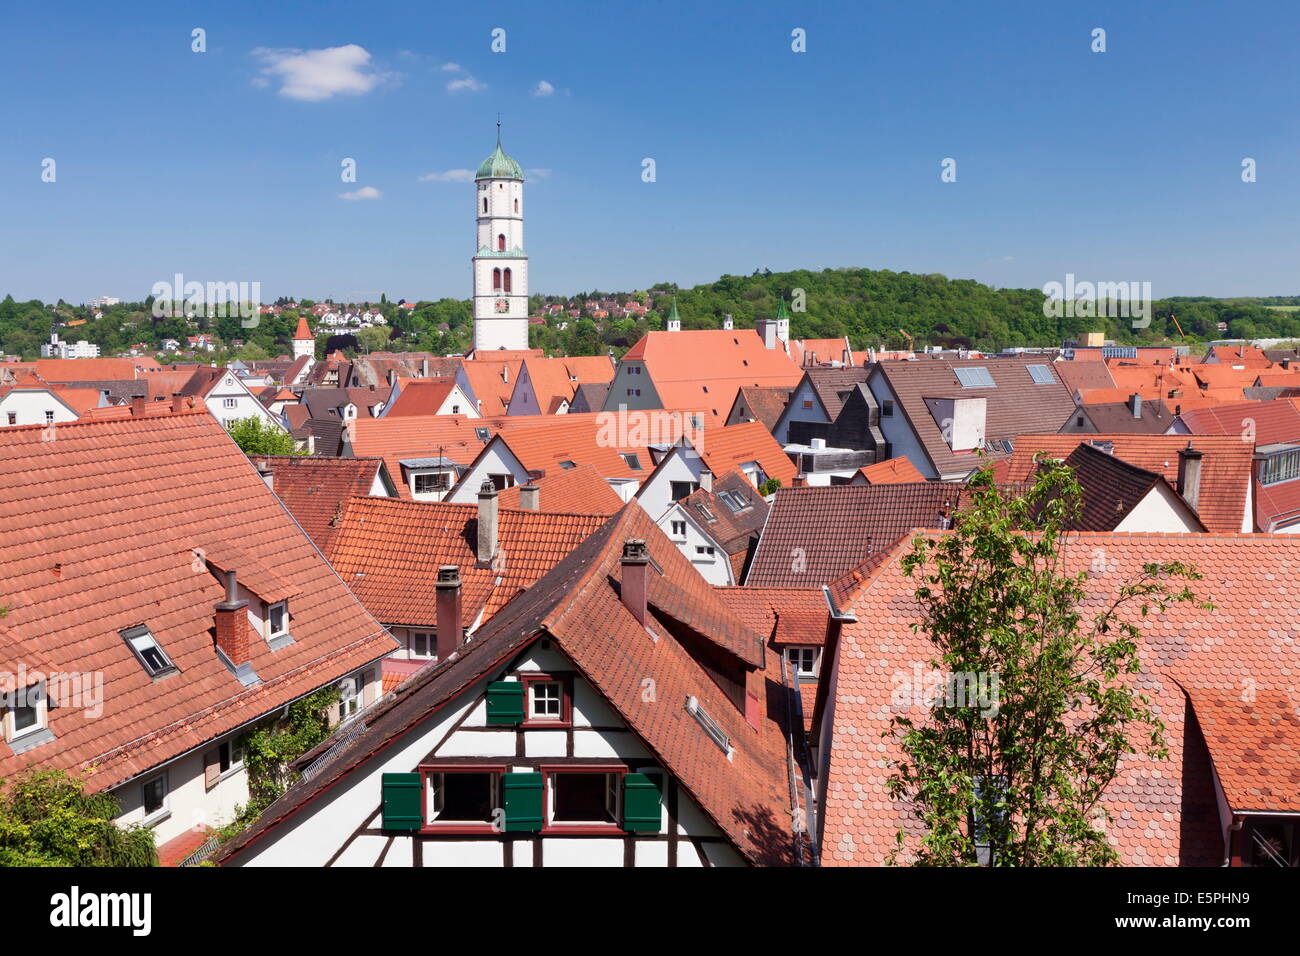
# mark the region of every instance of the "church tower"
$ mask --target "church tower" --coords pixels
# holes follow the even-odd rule
[[[479,354],[500,349],[523,350],[528,348],[528,296],[527,257],[524,252],[523,223],[523,175],[521,166],[502,150],[499,120],[495,151],[479,166],[475,178],[476,193],[477,251],[473,258],[474,288],[474,349]]]
[[[315,340],[310,330],[305,316],[300,316],[292,345],[294,359],[306,356],[314,359],[315,349]]]

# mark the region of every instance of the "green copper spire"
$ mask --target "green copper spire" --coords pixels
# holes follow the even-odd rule
[[[494,152],[480,164],[475,176],[476,180],[491,178],[512,179],[523,181],[524,177],[521,166],[504,152],[501,144],[500,119],[497,123],[497,140]]]
[[[778,320],[784,319],[788,320],[789,318],[783,294],[779,299],[779,306],[775,318]]]
[[[672,300],[671,308],[667,320],[669,322],[676,321],[680,322],[680,317],[678,311],[675,294]]]

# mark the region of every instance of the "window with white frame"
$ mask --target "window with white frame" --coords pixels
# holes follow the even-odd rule
[[[414,474],[414,494],[429,494],[448,491],[450,487],[450,475],[444,471]]]
[[[538,680],[527,682],[528,690],[529,716],[531,720],[546,721],[558,721],[563,719],[563,686],[560,681]]]
[[[12,742],[47,728],[47,702],[43,686],[37,683],[13,691],[5,696],[4,732],[7,741]]]
[[[268,638],[274,638],[284,635],[287,631],[289,620],[287,609],[287,602],[282,601],[277,603],[268,605],[267,619],[268,625]]]
[[[237,407],[237,398],[223,398],[223,407],[227,409],[232,409]]]
[[[786,658],[793,669],[801,678],[813,678],[817,676],[820,653],[820,648],[813,646],[786,647]]]
[[[715,548],[712,546],[697,546],[696,549],[697,555],[711,557],[715,555]]]
[[[549,823],[584,825],[618,825],[621,790],[621,775],[617,773],[584,771],[580,772],[555,771],[549,775],[550,804]]]
[[[494,810],[499,807],[500,771],[467,769],[432,770],[426,774],[426,823],[431,826],[492,824]]]
[[[676,537],[684,537],[686,534],[687,523],[683,520],[673,520],[671,523],[671,534]]]
[[[339,685],[340,697],[340,721],[346,721],[355,716],[362,708],[365,679],[365,672],[363,671],[342,680]]]
[[[145,822],[149,823],[154,822],[168,813],[169,795],[167,774],[165,772],[142,784],[142,800]]]
[[[429,658],[434,656],[436,652],[436,637],[434,633],[424,632],[411,632],[410,637],[409,648],[411,656],[417,658]]]
[[[244,754],[242,744],[234,740],[230,740],[218,745],[218,761],[221,774],[225,774],[242,766]]]
[[[54,422],[55,414],[53,410],[45,410],[45,423],[50,424]]]

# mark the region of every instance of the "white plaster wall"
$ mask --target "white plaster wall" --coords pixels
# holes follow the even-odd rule
[[[53,412],[53,422],[57,424],[76,420],[78,416],[51,392],[43,389],[37,390],[14,389],[0,399],[0,427],[8,427],[10,412],[16,415],[14,426],[47,424],[46,411]]]
[[[528,480],[528,472],[502,441],[494,441],[475,466],[463,476],[458,487],[446,496],[445,500],[458,503],[477,503],[477,495],[485,477],[491,474],[512,474],[516,484],[525,484]]]
[[[816,423],[829,423],[829,419],[823,411],[821,403],[810,384],[805,377],[796,388],[774,430],[774,436],[779,444],[786,445],[789,440],[789,424],[794,421]],[[804,408],[804,401],[811,401],[811,407]]]
[[[1199,531],[1191,511],[1178,495],[1163,484],[1154,487],[1114,529],[1118,532],[1167,532],[1172,533]]]
[[[935,479],[939,476],[913,431],[896,396],[888,385],[884,375],[878,372],[870,376],[868,385],[877,402],[881,406],[880,427],[883,435],[890,444],[891,457],[907,457],[926,479]],[[883,415],[883,404],[886,400],[894,403],[893,414],[889,416]]]
[[[658,522],[668,507],[674,503],[672,497],[672,481],[689,481],[699,483],[701,473],[704,469],[703,461],[692,450],[689,454],[683,447],[674,447],[668,459],[656,473],[645,481],[638,495],[638,500],[646,512]]]

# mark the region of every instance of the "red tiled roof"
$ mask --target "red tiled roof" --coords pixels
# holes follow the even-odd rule
[[[770,431],[774,429],[785,407],[792,390],[784,386],[742,386],[738,390],[733,407],[740,403],[754,419],[763,423]]]
[[[272,471],[273,489],[295,519],[323,553],[328,554],[336,530],[335,519],[349,497],[369,495],[383,464],[382,458],[344,458],[321,456],[254,456],[254,462],[270,464]]]
[[[141,377],[138,360],[115,358],[83,358],[79,359],[40,359],[35,362],[35,371],[44,380],[51,383],[66,383],[84,381],[133,380]]]
[[[1153,489],[1164,482],[1161,475],[1138,467],[1086,443],[1081,443],[1064,461],[1073,471],[1081,490],[1080,510],[1077,519],[1072,523],[1074,530],[1113,531]],[[1197,530],[1206,530],[1198,522]]]
[[[1059,573],[1087,572],[1085,621],[1108,605],[1120,586],[1140,575],[1147,562],[1180,560],[1195,565],[1205,579],[1191,583],[1196,594],[1215,603],[1212,612],[1181,602],[1161,614],[1140,617],[1142,673],[1135,679],[1165,723],[1169,760],[1129,757],[1104,798],[1113,819],[1107,837],[1126,865],[1220,865],[1224,854],[1205,748],[1228,771],[1235,800],[1276,810],[1296,809],[1297,736],[1293,713],[1300,702],[1294,676],[1300,669],[1300,642],[1294,641],[1294,609],[1300,590],[1300,540],[1285,535],[1141,534],[1079,533],[1065,539]],[[895,743],[881,739],[894,715],[923,719],[922,709],[895,704],[899,676],[928,665],[936,650],[913,625],[921,622],[921,608],[913,595],[917,583],[900,568],[904,542],[852,605],[857,622],[844,626],[838,651],[838,685],[822,680],[835,707],[824,811],[823,866],[883,865],[900,828],[916,837],[918,824],[904,805],[885,792],[890,760],[900,756]],[[1258,698],[1249,713],[1242,705],[1206,708],[1204,743],[1196,729],[1182,687],[1201,716],[1202,700],[1241,701],[1248,688]],[[1106,558],[1100,571],[1096,559],[1099,550]]]
[[[1209,531],[1230,533],[1242,531],[1247,493],[1251,481],[1254,444],[1236,437],[1219,436],[1105,434],[1073,435],[1063,434],[1025,434],[1018,439],[1005,476],[1009,482],[1025,482],[1035,469],[1033,458],[1038,452],[1063,461],[1083,442],[1110,442],[1115,456],[1133,465],[1159,474],[1177,488],[1179,451],[1190,442],[1203,454],[1197,513]]]
[[[871,485],[924,482],[925,478],[906,457],[897,457],[863,467],[857,472]]]
[[[1232,404],[1184,411],[1180,417],[1182,422],[1193,435],[1210,435],[1253,436],[1254,444],[1258,446],[1280,443],[1300,442],[1300,412],[1292,401],[1286,399],[1264,402],[1240,402]]]
[[[1295,703],[1283,692],[1225,693],[1191,686],[1185,688],[1209,750],[1220,783],[1232,812],[1253,811],[1300,813],[1300,720],[1297,716]]]
[[[829,614],[822,589],[813,587],[733,587],[714,586],[714,595],[735,614],[752,630],[768,639],[773,645],[822,645],[825,639]]]
[[[561,469],[533,482],[538,487],[538,506],[542,513],[588,514],[606,516],[611,515],[621,508],[624,502],[593,465],[587,464],[571,469]],[[520,508],[521,485],[517,485],[500,492],[499,507],[515,509]]]
[[[584,356],[578,357],[543,358],[533,357],[525,360],[515,385],[516,391],[526,375],[541,412],[545,415],[562,400],[571,400],[578,385],[587,383],[606,384],[612,381],[615,371],[614,365],[607,356]]]
[[[1101,361],[1061,361],[1053,364],[1058,376],[1072,396],[1081,390],[1094,389],[1110,389],[1117,386],[1106,364]]]
[[[335,568],[370,612],[387,625],[436,626],[436,578],[440,565],[456,565],[461,569],[463,622],[470,627],[481,611],[485,620],[538,580],[606,520],[598,515],[499,510],[498,539],[500,552],[494,566],[477,567],[478,505],[355,496],[346,503],[337,525],[329,556]]]
[[[421,672],[367,718],[367,728],[323,773],[294,788],[264,813],[258,823],[226,848],[223,861],[238,855],[339,781],[372,754],[390,746],[405,731],[452,702],[475,680],[500,668],[531,642],[544,637],[573,662],[576,670],[621,717],[655,760],[665,768],[749,862],[787,865],[793,858],[785,732],[780,717],[769,712],[754,729],[669,625],[656,613],[642,626],[620,600],[622,544],[629,539],[644,540],[654,564],[650,570],[651,597],[667,601],[675,620],[729,620],[757,646],[760,638],[724,609],[693,567],[637,504],[629,504],[488,624],[450,661]],[[730,757],[708,737],[683,705],[693,696],[731,740]],[[780,701],[780,660],[770,649],[763,659],[767,697]],[[646,706],[646,679],[653,681],[655,706]]]
[[[56,743],[0,760],[0,775],[34,760],[43,766],[66,768],[95,764],[92,786],[107,789],[167,761],[389,653],[394,641],[357,601],[265,485],[251,463],[210,415],[201,411],[59,425],[56,441],[43,441],[40,426],[0,429],[0,479],[7,491],[1,501],[0,603],[10,607],[4,627],[23,647],[63,673],[103,673],[103,714],[92,718],[80,707],[58,707],[49,716]],[[214,609],[225,591],[205,562],[196,561],[195,552],[231,548],[241,549],[301,592],[290,606],[294,642],[273,652],[264,640],[253,639],[251,664],[262,682],[245,688],[218,658],[213,646]],[[145,623],[181,673],[155,681],[141,666],[119,632]],[[255,591],[266,583],[250,572],[240,581]]]
[[[437,415],[449,394],[457,386],[453,378],[408,379],[402,384],[398,397],[385,412],[385,417],[400,417],[418,415]]]
[[[730,472],[740,470],[740,466],[752,461],[757,462],[768,477],[779,479],[783,486],[789,485],[797,475],[797,469],[763,422],[754,421],[725,427],[706,429],[701,439],[695,442],[696,450],[714,476],[724,476]]]
[[[295,332],[293,337],[295,341],[312,340],[314,339],[305,316],[300,316],[298,322]]]

